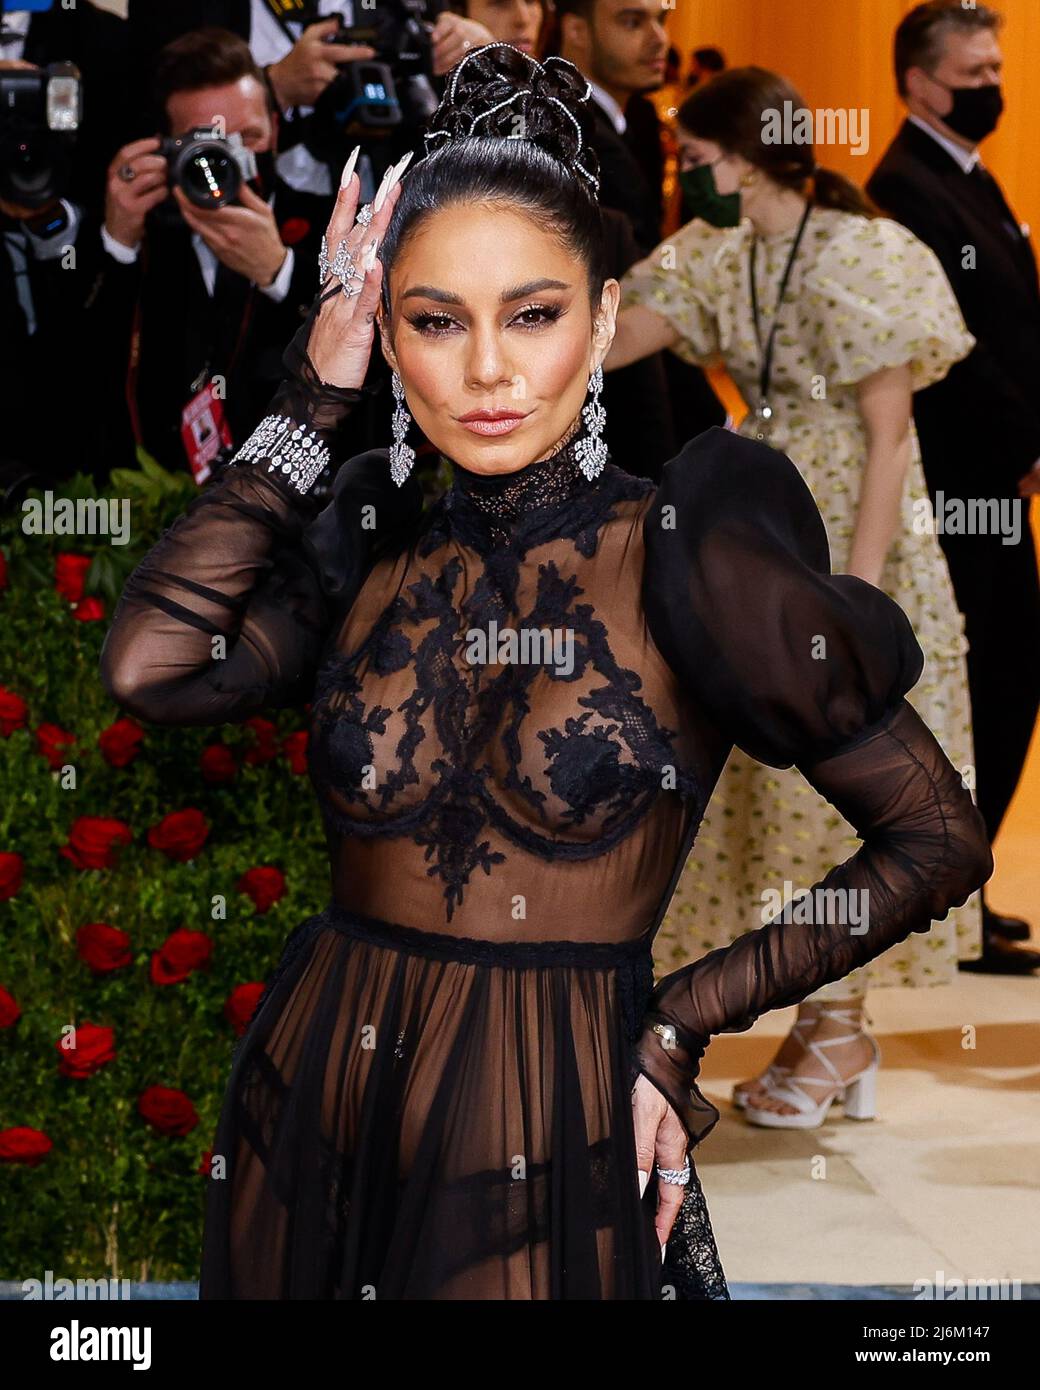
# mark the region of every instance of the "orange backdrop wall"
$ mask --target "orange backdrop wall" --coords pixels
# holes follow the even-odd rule
[[[829,147],[816,152],[819,160],[863,184],[898,127],[903,115],[892,76],[892,37],[901,18],[914,7],[915,0],[678,0],[667,24],[671,39],[687,60],[691,49],[708,44],[722,48],[731,67],[754,63],[778,71],[792,80],[810,108],[868,108],[870,115],[870,142],[866,155],[854,156],[847,148]],[[1003,185],[1018,218],[1032,226],[1036,242],[1040,221],[1040,0],[990,0],[990,6],[1006,16],[1001,38],[1005,59],[1005,111],[999,131],[983,146],[983,160]]]
[[[722,48],[731,67],[754,63],[781,72],[793,82],[810,108],[866,107],[870,113],[869,151],[859,158],[840,146],[816,150],[819,161],[864,183],[905,115],[895,90],[892,68],[892,40],[895,27],[917,0],[676,0],[668,25],[671,40],[684,55],[684,70],[691,48],[712,45]],[[1018,218],[1032,227],[1035,246],[1040,238],[1040,0],[988,0],[1005,17],[1001,38],[1005,61],[1005,111],[999,130],[983,145],[983,160],[1001,183]],[[1034,917],[1040,884],[1036,851],[1040,827],[1040,728],[1038,724],[1029,762],[996,846],[997,871],[987,895],[998,910]],[[1033,524],[1040,542],[1040,506],[1032,506]]]

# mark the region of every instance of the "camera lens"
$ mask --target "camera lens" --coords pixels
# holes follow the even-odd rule
[[[180,185],[190,201],[199,208],[212,209],[231,203],[241,187],[241,173],[237,163],[225,144],[214,142],[199,142],[186,151],[177,172]]]
[[[49,143],[45,138],[32,139],[18,139],[7,145],[3,158],[5,195],[13,201],[32,206],[49,196],[54,178],[54,162]]]

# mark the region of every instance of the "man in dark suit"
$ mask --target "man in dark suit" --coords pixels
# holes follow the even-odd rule
[[[222,117],[228,136],[237,135],[256,160],[258,178],[241,189],[238,205],[205,211],[192,205],[178,186],[171,191],[170,169],[155,136],[130,143],[115,156],[109,172],[102,239],[105,255],[101,286],[91,313],[108,342],[109,399],[125,398],[129,405],[123,462],[138,443],[168,468],[191,467],[199,483],[205,481],[214,439],[226,433],[225,448],[241,445],[258,422],[281,378],[281,356],[317,291],[317,254],[332,202],[288,188],[274,175],[275,114],[268,91],[244,41],[226,30],[202,29],[185,35],[164,49],[154,77],[167,134],[179,134]]]
[[[575,64],[592,87],[593,144],[600,159],[600,202],[624,212],[631,222],[641,255],[647,255],[660,241],[660,189],[653,186],[653,169],[647,170],[639,155],[645,152],[645,124],[637,120],[637,134],[631,134],[626,110],[632,95],[662,85],[668,45],[663,26],[661,0],[559,0],[555,7],[559,26],[556,46],[560,56]]]
[[[1021,774],[1040,703],[1040,589],[1027,498],[1040,490],[1040,283],[1027,229],[1020,226],[995,179],[982,166],[977,145],[994,129],[1001,113],[999,15],[983,5],[967,9],[952,0],[934,0],[911,11],[896,33],[896,79],[909,115],[866,186],[874,201],[928,244],[942,261],[977,347],[940,382],[915,396],[915,416],[927,478],[959,606],[965,615],[975,743],[978,804],[994,840]],[[1028,937],[1028,925],[985,908],[983,958],[961,968],[1017,974],[1040,966],[1040,953],[1015,949],[1008,941]],[[981,534],[961,534],[951,506],[992,499],[978,514],[1014,521]]]
[[[81,471],[104,470],[100,416],[82,365],[91,356],[85,307],[93,292],[99,257],[97,244],[105,166],[124,137],[124,115],[118,97],[126,74],[125,22],[86,0],[69,10],[56,1],[49,9],[3,13],[0,17],[0,68],[39,68],[69,60],[81,71],[83,116],[65,167],[54,166],[54,178],[25,203],[17,195],[19,184],[0,178],[0,375],[6,399],[18,406],[8,411],[0,449],[0,502],[14,506],[27,486],[47,486]],[[53,412],[55,380],[60,372],[62,411]]]
[[[574,63],[591,85],[589,139],[600,161],[600,203],[626,216],[638,255],[610,270],[618,276],[661,243],[661,179],[646,151],[646,124],[637,117],[637,135],[630,130],[627,113],[632,96],[662,84],[668,48],[660,0],[557,0],[558,32],[554,46],[561,56]],[[644,449],[651,448],[660,456],[655,466],[671,457],[669,440],[679,444],[713,425],[722,425],[727,415],[702,372],[669,353],[656,355],[607,376],[608,404],[631,415],[625,447],[631,451],[641,433]],[[638,365],[651,374],[655,392],[664,391],[670,396],[670,420],[666,429],[647,417],[642,376],[631,374]],[[620,402],[634,400],[635,409]]]

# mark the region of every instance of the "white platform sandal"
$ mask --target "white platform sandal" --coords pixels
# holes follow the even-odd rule
[[[791,1067],[770,1063],[759,1079],[760,1086],[768,1090],[783,1083],[791,1073]],[[809,1046],[802,1030],[811,1032],[818,1022],[819,1013],[809,1018],[796,1020],[790,1029],[804,1049]],[[740,1091],[734,1086],[731,1096],[731,1102],[735,1109],[745,1110],[749,1100],[749,1091]]]
[[[750,1099],[742,1108],[749,1122],[762,1127],[805,1129],[816,1128],[823,1124],[833,1103],[843,1096],[845,1118],[860,1120],[874,1119],[876,1112],[876,1082],[881,1060],[880,1048],[873,1036],[865,1034],[871,1044],[874,1059],[853,1078],[843,1079],[823,1049],[852,1041],[862,1033],[856,1011],[829,1008],[827,1016],[844,1023],[855,1031],[821,1041],[809,1041],[807,1048],[830,1074],[826,1077],[804,1076],[794,1080],[789,1077],[766,1087],[769,1095],[795,1108],[796,1113],[790,1114],[756,1107]],[[814,1099],[803,1087],[828,1087],[831,1093],[818,1100]]]

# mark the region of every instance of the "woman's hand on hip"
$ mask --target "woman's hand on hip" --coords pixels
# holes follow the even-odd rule
[[[640,1191],[644,1191],[655,1164],[662,1168],[680,1170],[686,1164],[688,1143],[686,1133],[674,1110],[645,1075],[639,1075],[632,1091],[632,1097],[637,1165],[640,1175]],[[660,1180],[658,1184],[658,1202],[655,1223],[658,1240],[662,1247],[666,1244],[679,1211],[686,1190],[685,1186]]]

